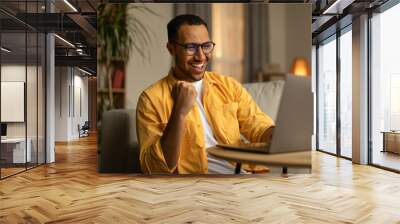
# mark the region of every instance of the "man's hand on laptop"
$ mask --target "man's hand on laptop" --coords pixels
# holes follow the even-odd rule
[[[270,145],[272,140],[272,138],[274,127],[272,127],[268,128],[268,129],[264,131],[262,138],[262,142],[267,143],[267,145]]]

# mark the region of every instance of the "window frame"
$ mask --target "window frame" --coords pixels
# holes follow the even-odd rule
[[[395,6],[399,4],[400,0],[389,0],[381,5],[373,9],[367,11],[368,17],[368,30],[367,34],[368,44],[368,67],[367,71],[368,79],[368,126],[367,124],[368,130],[368,159],[368,165],[379,168],[385,170],[397,173],[400,173],[400,170],[381,165],[373,162],[373,141],[372,118],[372,96],[373,92],[372,83],[372,52],[373,54],[372,47],[373,36],[372,33],[373,29],[372,28],[372,19],[374,18],[374,14],[381,14]]]
[[[0,181],[13,176],[41,166],[47,164],[47,97],[47,46],[48,42],[47,37],[48,33],[33,27],[24,22],[23,26],[23,30],[19,30],[11,33],[18,33],[24,36],[24,48],[23,50],[25,54],[23,57],[25,61],[25,75],[24,116],[24,128],[25,132],[23,138],[25,141],[25,164],[22,170],[5,175],[2,172],[2,167],[0,167]],[[28,165],[27,151],[28,145],[28,110],[27,99],[28,95],[27,91],[28,77],[28,34],[31,34],[37,38],[35,42],[36,46],[34,50],[36,54],[36,59],[33,63],[36,68],[34,74],[36,77],[36,91],[31,95],[36,97],[36,120],[30,125],[36,125],[35,132],[36,130],[36,135],[31,138],[36,138],[36,161]],[[43,88],[43,92],[40,94],[43,96],[42,101],[43,105],[40,105],[44,111],[43,117],[39,118],[39,83],[38,79],[39,73],[39,52],[43,53],[41,61],[43,66],[41,72]],[[44,162],[39,162],[39,119],[43,125],[43,145],[41,158]],[[32,2],[37,5],[35,14],[39,12],[39,3],[45,2],[37,0]],[[2,35],[11,32],[0,30],[0,45],[2,45]],[[2,81],[1,71],[3,59],[0,52],[0,81]],[[25,10],[25,20],[28,12],[27,6],[28,1],[23,1]],[[12,19],[18,20],[18,18],[11,16]],[[39,48],[39,40],[41,44],[42,49]],[[2,147],[0,143],[0,158],[1,156],[1,149]],[[3,9],[2,9],[3,12],[10,13]],[[46,13],[48,9],[46,6]],[[0,105],[0,110],[2,109]]]
[[[337,28],[336,32],[323,39],[319,40],[316,45],[316,57],[315,55],[316,61],[316,99],[316,151],[325,153],[348,160],[352,161],[352,158],[342,155],[341,150],[341,130],[340,105],[341,101],[340,92],[341,71],[340,62],[340,37],[348,32],[352,32],[352,23],[350,22],[341,28]],[[334,153],[329,152],[320,148],[319,137],[319,97],[320,82],[319,78],[320,78],[319,70],[320,66],[319,59],[319,49],[321,44],[325,44],[332,41],[336,41],[336,62],[335,60],[336,66],[336,152]],[[349,18],[344,18],[345,20]]]

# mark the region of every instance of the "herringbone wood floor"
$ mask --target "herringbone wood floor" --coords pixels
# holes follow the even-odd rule
[[[96,143],[95,136],[67,144],[58,144],[56,148],[57,163],[40,167],[7,179],[0,181],[0,223],[180,223],[374,223],[400,223],[400,175],[367,166],[352,165],[351,162],[318,152],[313,152],[313,174],[290,174],[285,177],[278,175],[217,176],[209,177],[202,176],[170,177],[150,177],[121,174],[100,174],[96,172]]]

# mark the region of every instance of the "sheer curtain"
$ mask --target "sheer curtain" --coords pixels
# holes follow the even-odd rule
[[[207,23],[210,36],[212,37],[212,5],[210,4],[200,4],[182,3],[178,3],[180,4],[175,4],[174,11],[175,16],[183,14],[192,14],[196,15],[200,17]]]
[[[245,54],[244,58],[245,72],[245,81],[252,82],[250,81],[255,81],[256,76],[255,76],[258,72],[263,70],[263,65],[269,62],[269,56],[268,38],[269,34],[268,27],[268,23],[269,19],[268,14],[268,5],[264,4],[251,3],[245,5]]]
[[[217,44],[213,54],[213,71],[217,72],[224,75],[228,75],[236,79],[237,81],[242,82],[244,78],[244,25],[244,4],[213,4],[212,10],[213,24],[213,41]]]

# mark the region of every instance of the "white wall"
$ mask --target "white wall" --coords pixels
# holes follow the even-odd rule
[[[136,108],[137,101],[140,94],[143,90],[158,80],[167,75],[171,65],[171,59],[166,47],[167,39],[167,30],[166,26],[170,19],[172,19],[173,13],[173,8],[172,4],[151,4],[149,3],[145,6],[158,13],[159,17],[151,16],[133,11],[130,13],[135,13],[135,16],[140,17],[146,27],[149,28],[153,38],[151,41],[150,54],[150,61],[143,61],[141,56],[136,52],[132,53],[130,58],[126,66],[126,108]]]
[[[26,68],[25,65],[2,65],[1,68],[1,81],[14,81],[25,82],[26,84],[25,76],[26,72]],[[15,122],[11,123],[7,123],[7,136],[10,137],[25,137],[25,122],[19,122],[13,123]],[[1,108],[1,110],[7,110],[7,108]],[[28,67],[28,71],[32,69]]]
[[[26,86],[26,106],[22,107],[22,112],[26,114],[27,118],[25,122],[7,122],[7,137],[12,138],[24,138],[25,134],[29,140],[30,138],[32,161],[36,162],[36,158],[39,159],[38,163],[44,163],[44,149],[45,141],[44,136],[45,132],[44,127],[45,123],[44,112],[44,102],[45,98],[44,81],[44,76],[41,66],[27,66],[19,64],[3,64],[1,68],[2,81],[12,81],[25,82]],[[10,110],[11,108],[2,107],[1,110]],[[40,155],[37,157],[37,152]],[[1,97],[7,97],[6,95]]]
[[[312,32],[311,30],[312,26],[311,22],[312,18],[311,4],[286,4],[287,9],[286,10],[287,19],[286,20],[286,28],[287,32],[286,39],[286,60],[287,72],[291,69],[292,64],[295,57],[301,57],[306,59],[309,64],[310,69],[311,67],[311,62],[312,40]]]
[[[311,17],[312,13],[311,8],[311,4],[305,4],[301,3],[297,4],[292,4],[275,3],[270,5],[268,14],[269,20],[269,50],[270,48],[269,57],[270,63],[279,63],[283,72],[289,72],[291,68],[294,57],[301,57],[307,59],[311,68],[311,42],[312,38],[311,25]]]
[[[55,141],[68,141],[68,128],[69,108],[69,104],[68,99],[69,101],[68,91],[70,80],[68,67],[56,67],[55,70],[55,109]]]
[[[2,65],[1,68],[1,80],[4,81],[20,81],[25,82],[25,69],[26,69],[25,65]],[[28,68],[29,70],[29,65]]]
[[[32,74],[36,75],[36,67],[30,66],[25,67],[25,65],[1,65],[1,81],[11,81],[26,82],[26,70],[28,75],[28,80],[30,87],[31,85],[36,86],[36,80],[33,82],[31,75]],[[27,103],[29,104],[35,102],[33,105],[27,105],[32,107],[28,111],[27,115],[27,119],[29,123],[28,126],[28,138],[30,133],[36,132],[36,118],[37,118],[36,113],[32,113],[32,111],[35,111],[36,105],[36,87],[35,88],[27,88],[27,98],[28,96]],[[13,123],[8,123],[7,128],[7,137],[25,137],[25,122],[11,122]],[[9,108],[1,108],[1,110],[6,110]],[[34,110],[31,109],[34,105]],[[31,122],[35,121],[34,123]]]
[[[286,60],[286,8],[285,4],[271,4],[268,8],[268,32],[269,36],[268,40],[269,46],[269,63],[274,64],[279,64],[282,71],[287,71]]]
[[[86,121],[88,121],[88,109],[89,105],[88,98],[88,77],[86,76],[81,76],[84,74],[79,71],[75,69],[74,72],[74,82],[73,84],[75,88],[74,94],[73,99],[74,97],[74,107],[75,113],[73,113],[72,126],[71,134],[73,138],[77,138],[79,137],[78,128],[77,130],[78,123],[81,127],[85,122]],[[80,90],[80,93],[76,92]],[[79,98],[79,93],[80,95],[80,99]],[[79,100],[81,101],[80,103]]]
[[[83,125],[88,119],[88,80],[87,76],[82,76],[85,75],[75,68],[67,67],[56,67],[55,71],[56,75],[55,107],[55,141],[67,141],[79,138],[78,137],[78,124]],[[81,105],[82,115],[79,110],[79,105]]]

